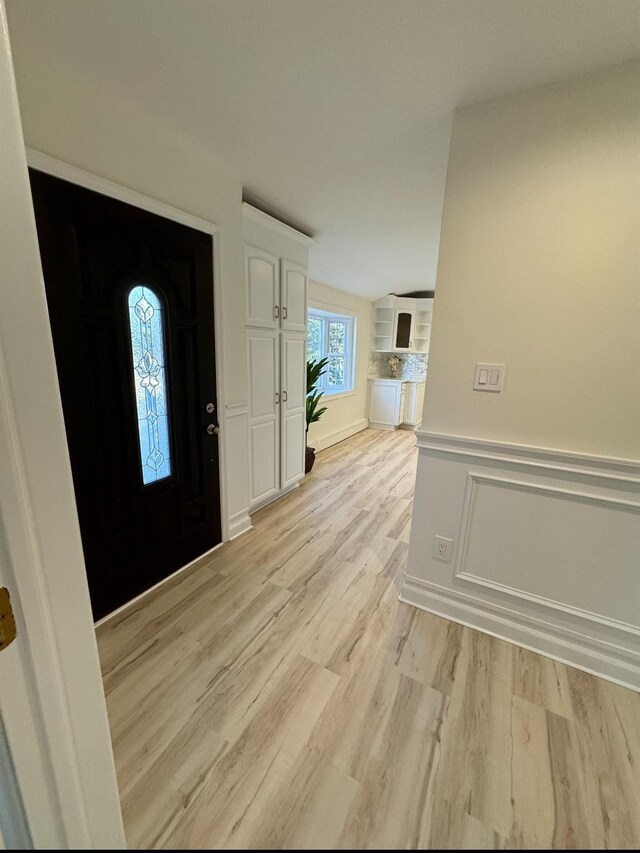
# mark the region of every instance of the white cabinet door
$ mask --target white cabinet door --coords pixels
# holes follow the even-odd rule
[[[403,422],[414,426],[416,422],[417,400],[417,385],[414,383],[407,383],[406,388],[405,408],[404,411]]]
[[[403,422],[412,426],[418,426],[421,422],[424,399],[425,387],[425,383],[405,383],[406,391],[405,408]]]
[[[279,300],[279,262],[277,257],[261,249],[245,244],[244,250],[245,262],[246,308],[246,319],[247,325],[265,328],[277,328],[279,324],[280,307]]]
[[[280,486],[279,468],[280,462],[279,432],[280,410],[278,331],[248,329],[247,334],[247,358],[249,378],[250,479],[252,504],[263,502],[278,491]]]
[[[415,415],[415,419],[416,427],[420,427],[422,420],[422,416],[424,405],[425,394],[426,384],[423,382],[416,386],[417,390],[416,411]]]
[[[410,309],[397,309],[394,316],[393,337],[392,341],[393,345],[393,351],[400,352],[411,352],[414,348],[414,342],[413,337],[415,330],[415,312]]]
[[[306,269],[300,265],[282,258],[281,265],[281,328],[286,330],[306,332],[307,312],[307,283],[308,279]]]
[[[285,488],[295,483],[304,476],[305,441],[306,435],[306,335],[298,332],[287,332],[281,334],[281,385],[282,389],[281,416],[281,488]]]
[[[377,424],[393,428],[398,426],[401,422],[402,415],[401,410],[403,401],[402,390],[402,382],[378,381],[371,381],[370,422],[372,426]]]

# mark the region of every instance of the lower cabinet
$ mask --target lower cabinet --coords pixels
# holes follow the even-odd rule
[[[370,412],[369,419],[371,427],[382,429],[395,429],[402,423],[404,416],[404,404],[406,393],[406,384],[395,380],[376,379],[370,381]]]
[[[425,392],[425,382],[411,382],[406,385],[407,388],[403,424],[412,427],[418,427],[421,423]]]
[[[407,382],[391,379],[371,379],[370,384],[370,396],[369,425],[373,428],[392,430],[401,426],[409,428],[413,428],[420,425],[424,400],[425,383]]]
[[[246,331],[249,390],[249,434],[251,510],[266,503],[304,477],[306,372],[306,333],[250,328]]]

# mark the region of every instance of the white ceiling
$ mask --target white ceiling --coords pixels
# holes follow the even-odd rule
[[[636,0],[8,0],[9,19],[19,85],[43,97],[56,97],[56,81],[74,75],[136,103],[163,124],[178,123],[181,134],[204,146],[241,180],[247,194],[318,238],[311,257],[311,274],[317,280],[366,297],[434,287],[451,112],[456,106],[551,81],[640,55],[640,2]],[[64,62],[64,76],[51,73]]]

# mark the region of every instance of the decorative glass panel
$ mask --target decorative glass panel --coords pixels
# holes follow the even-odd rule
[[[345,359],[341,356],[334,357],[330,357],[328,368],[328,386],[340,386],[344,385],[345,379]]]
[[[328,351],[332,354],[342,354],[345,352],[346,338],[346,324],[343,322],[329,322],[329,342]]]
[[[162,303],[153,289],[143,285],[135,285],[129,293],[128,302],[129,323],[133,358],[133,370],[138,422],[138,434],[143,483],[147,485],[171,475],[171,466],[165,368],[165,334]]]
[[[318,361],[322,356],[322,345],[321,343],[322,335],[321,331],[322,327],[322,321],[318,319],[309,317],[308,322],[307,355],[308,360]]]

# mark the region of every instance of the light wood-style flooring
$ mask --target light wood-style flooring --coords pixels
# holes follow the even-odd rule
[[[413,433],[366,431],[320,454],[314,470],[294,492],[254,516],[254,528],[97,629],[126,831],[130,847],[227,848],[530,848],[637,847],[640,843],[640,695],[398,602],[398,582],[406,561],[417,453]]]

